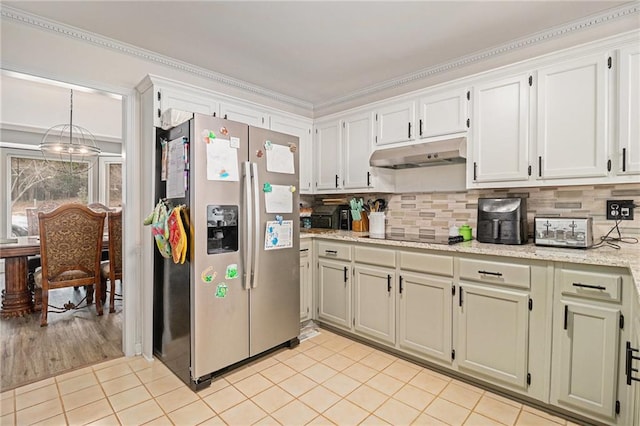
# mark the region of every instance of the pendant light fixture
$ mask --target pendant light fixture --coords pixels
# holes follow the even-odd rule
[[[54,126],[47,130],[39,146],[46,161],[62,161],[68,163],[67,170],[72,173],[75,171],[85,171],[94,165],[101,151],[96,144],[95,138],[91,132],[84,128],[73,124],[73,90],[70,90],[70,115],[69,124],[61,124]]]

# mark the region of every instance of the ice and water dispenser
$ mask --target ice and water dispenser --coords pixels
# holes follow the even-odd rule
[[[238,206],[230,205],[207,205],[207,254],[217,254],[238,251]]]

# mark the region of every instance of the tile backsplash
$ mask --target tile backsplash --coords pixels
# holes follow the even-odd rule
[[[606,220],[605,209],[607,199],[630,199],[640,206],[640,183],[626,184],[498,189],[475,190],[448,192],[426,192],[387,194],[360,194],[344,195],[344,197],[383,198],[388,201],[386,224],[386,231],[391,233],[422,234],[441,232],[453,225],[459,226],[465,224],[471,225],[475,237],[478,198],[487,197],[501,198],[510,197],[527,197],[527,214],[529,236],[533,235],[533,222],[536,215],[592,217],[593,221],[595,238],[605,235],[616,222]],[[621,221],[619,228],[623,236],[640,237],[640,209],[635,209],[633,221]],[[308,205],[321,203],[326,196],[302,196]]]
[[[412,193],[395,194],[388,197],[386,232],[412,234],[433,232],[433,229],[446,229],[453,225],[469,224],[473,229],[475,237],[478,198],[488,197],[493,198],[522,197],[527,198],[528,235],[533,235],[533,224],[535,215],[571,216],[582,217],[589,216],[593,218],[594,234],[596,238],[606,234],[616,222],[605,219],[606,199],[630,199],[640,206],[640,183],[628,184],[578,186],[475,190],[454,192]],[[640,237],[640,208],[634,212],[634,220],[621,222],[619,227],[623,236]]]

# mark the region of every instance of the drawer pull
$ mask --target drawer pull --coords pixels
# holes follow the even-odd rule
[[[496,276],[500,277],[504,274],[497,272],[493,272],[481,270],[478,271],[479,274],[488,275]]]
[[[575,287],[592,289],[601,290],[606,290],[606,287],[598,285],[593,285],[578,283],[573,283],[572,285]]]
[[[304,248],[306,249],[301,249],[298,251],[302,252],[306,252],[310,249]]]
[[[640,360],[640,357],[634,355],[634,353],[638,352],[638,349],[631,347],[631,344],[628,340],[626,343],[626,369],[625,367],[627,380],[627,385],[631,385],[632,381],[640,381],[640,378],[631,376],[634,372],[638,372],[638,368],[634,368],[632,364],[634,360]]]
[[[325,250],[325,254],[330,255],[337,255],[337,250]]]

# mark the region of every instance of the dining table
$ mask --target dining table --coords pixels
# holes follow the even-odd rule
[[[5,263],[5,288],[2,293],[2,302],[0,308],[0,318],[8,318],[22,316],[34,312],[34,305],[32,291],[28,286],[28,256],[35,256],[40,254],[40,240],[38,236],[29,236],[10,239],[4,241],[0,241],[0,259],[4,259]],[[103,241],[103,250],[108,249],[108,236],[105,235]]]
[[[0,258],[5,260],[5,288],[2,293],[2,303],[0,309],[0,318],[6,318],[20,316],[34,312],[34,307],[32,293],[28,286],[28,269],[27,264],[29,256],[40,255],[40,244],[39,237],[34,236],[32,237],[22,237],[18,239],[12,239],[0,242]]]

